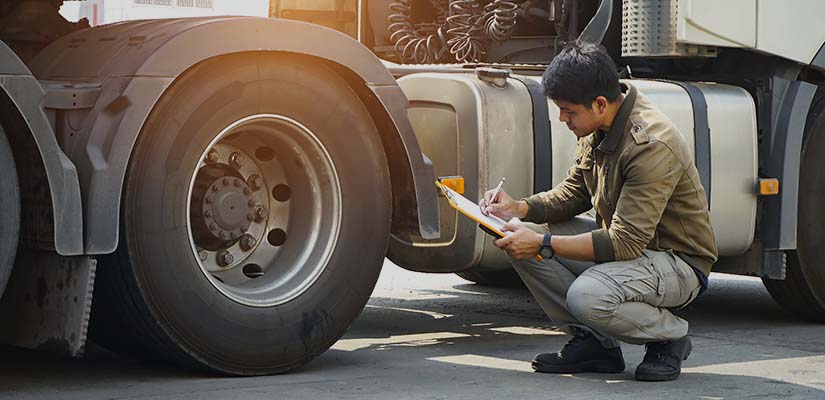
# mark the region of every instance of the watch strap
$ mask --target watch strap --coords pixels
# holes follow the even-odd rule
[[[551,244],[552,235],[550,233],[546,233],[543,238],[539,253],[544,258],[551,258],[556,254]]]
[[[552,234],[550,233],[546,233],[543,238],[542,245],[540,246],[545,247],[551,247],[551,242]]]

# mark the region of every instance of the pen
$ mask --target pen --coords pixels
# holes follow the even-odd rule
[[[494,191],[493,195],[490,200],[490,204],[487,204],[485,208],[490,206],[495,200],[500,192],[506,179],[505,177],[502,177],[500,181]]]

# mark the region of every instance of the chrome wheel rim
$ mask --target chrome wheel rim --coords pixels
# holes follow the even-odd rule
[[[238,303],[258,307],[267,307],[286,303],[308,290],[326,268],[337,243],[341,221],[341,187],[338,175],[329,153],[317,136],[307,127],[288,117],[272,114],[258,114],[241,119],[224,128],[204,150],[190,180],[187,199],[187,212],[189,241],[193,255],[204,275],[217,290]]]

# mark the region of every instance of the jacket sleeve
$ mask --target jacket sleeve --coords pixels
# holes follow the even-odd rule
[[[582,171],[574,164],[568,171],[568,175],[565,180],[551,190],[539,193],[523,199],[528,203],[528,211],[525,221],[537,223],[558,222],[570,219],[592,208],[591,199],[585,184]]]
[[[658,141],[654,141],[638,147],[629,153],[623,167],[625,179],[609,229],[599,229],[592,232],[596,263],[601,263],[620,260],[630,260],[640,257],[652,238],[668,202],[685,170],[668,145]]]

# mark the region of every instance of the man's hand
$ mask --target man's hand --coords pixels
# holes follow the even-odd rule
[[[527,214],[527,203],[524,201],[519,201],[515,200],[504,191],[499,191],[497,195],[493,198],[496,190],[492,189],[485,192],[484,197],[479,203],[480,209],[484,215],[492,214],[507,221],[513,217],[524,218]]]
[[[541,244],[544,236],[522,226],[509,223],[503,226],[503,230],[511,233],[503,238],[494,241],[495,246],[506,251],[512,257],[518,260],[523,260],[531,257],[535,257],[539,252]]]

